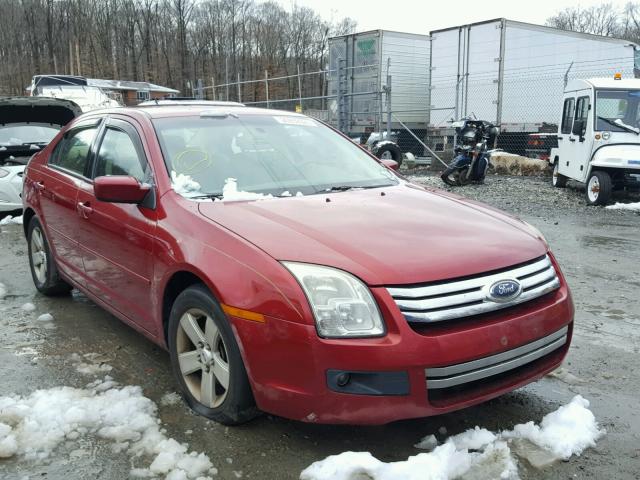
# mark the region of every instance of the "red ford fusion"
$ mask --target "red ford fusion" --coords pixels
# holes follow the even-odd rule
[[[570,345],[574,311],[568,286],[543,236],[529,224],[474,201],[409,183],[394,171],[394,161],[380,162],[345,137],[314,119],[293,113],[250,108],[235,104],[194,104],[112,109],[85,114],[67,125],[53,141],[30,160],[24,180],[24,223],[32,275],[36,288],[45,295],[62,295],[76,288],[99,305],[169,351],[176,382],[187,403],[198,413],[225,424],[239,424],[263,411],[303,422],[374,424],[443,413],[480,403],[536,380],[560,365]]]

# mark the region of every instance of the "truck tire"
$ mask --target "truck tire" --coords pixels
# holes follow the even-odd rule
[[[552,183],[554,187],[559,188],[565,188],[567,183],[568,178],[565,176],[559,173],[559,160],[556,160],[553,168]]]
[[[611,197],[612,193],[612,183],[610,175],[604,171],[595,171],[590,174],[587,182],[586,193],[587,201],[589,205],[603,205],[607,203]]]
[[[397,162],[399,167],[401,166],[403,157],[402,153],[398,145],[394,143],[390,142],[383,142],[373,147],[373,152],[376,157],[380,159],[391,159]]]

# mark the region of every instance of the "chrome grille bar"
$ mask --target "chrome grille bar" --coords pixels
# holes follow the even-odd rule
[[[428,389],[442,389],[478,380],[502,373],[530,363],[565,345],[567,341],[568,327],[563,328],[547,336],[522,346],[491,356],[472,361],[444,367],[430,368],[425,369]]]
[[[387,287],[388,291],[405,317],[410,322],[428,323],[466,317],[509,307],[532,300],[558,288],[560,284],[557,274],[548,256],[548,255],[532,263],[496,273],[463,280],[435,284],[404,287]],[[496,302],[488,298],[486,289],[496,282],[507,279],[515,279],[522,285],[522,293],[516,298],[504,303]]]

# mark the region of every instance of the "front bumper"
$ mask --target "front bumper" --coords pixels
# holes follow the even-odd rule
[[[572,332],[574,311],[569,289],[560,275],[560,288],[532,301],[503,310],[427,327],[410,327],[385,288],[372,289],[388,327],[388,334],[382,338],[342,340],[320,339],[313,327],[270,317],[264,325],[233,318],[232,323],[238,337],[258,407],[267,412],[293,419],[317,423],[382,424],[397,420],[441,414],[483,402],[537,380],[560,365],[568,350]],[[554,340],[565,339],[531,360],[471,381],[435,386],[451,372],[470,373],[459,365],[474,366],[473,362],[494,366],[520,357],[517,353],[529,354],[550,343],[540,340],[546,338]],[[359,381],[365,390],[348,391],[340,390],[339,373],[357,374],[352,381]],[[372,381],[375,385],[372,391],[366,392]]]

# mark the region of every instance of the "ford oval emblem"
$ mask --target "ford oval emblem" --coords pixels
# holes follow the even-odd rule
[[[501,280],[494,283],[488,288],[488,299],[500,303],[508,302],[518,297],[522,292],[522,286],[517,280],[507,279],[505,280]]]

